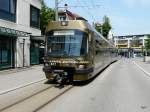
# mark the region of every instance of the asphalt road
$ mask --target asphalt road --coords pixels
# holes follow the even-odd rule
[[[122,59],[122,60],[117,62],[112,65],[107,69],[91,83],[85,86],[80,87],[76,87],[69,91],[65,94],[46,106],[44,107],[46,108],[41,109],[40,112],[150,112],[150,78],[133,63],[132,60],[126,59]]]

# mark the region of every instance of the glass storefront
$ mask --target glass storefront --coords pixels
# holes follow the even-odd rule
[[[13,60],[14,62],[13,57],[14,59],[13,48],[14,48],[13,45],[13,38],[12,37],[8,37],[0,36],[0,69],[11,68],[13,67],[13,62],[14,64]]]
[[[30,52],[30,59],[31,65],[34,65],[39,64],[39,43],[35,41],[31,41]]]
[[[30,51],[30,64],[32,65],[43,64],[44,51],[44,47],[42,47],[41,48],[42,44],[44,46],[43,43],[43,41],[37,40],[31,40]]]
[[[20,60],[25,57],[22,57],[22,54],[19,53],[22,52],[24,51],[19,51],[21,50],[16,48],[17,42],[20,44],[23,44],[19,42],[16,40],[20,37],[25,37],[29,38],[29,33],[27,32],[17,30],[9,28],[3,27],[0,26],[0,70],[5,69],[11,68],[15,68],[15,64],[17,68],[19,65]],[[16,56],[16,60],[15,57],[15,55]],[[16,51],[16,55],[15,54]]]

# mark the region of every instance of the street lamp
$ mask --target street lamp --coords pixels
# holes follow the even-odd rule
[[[55,20],[58,21],[58,4],[59,4],[58,0],[55,0]]]
[[[145,59],[146,53],[143,45],[142,48],[143,58],[143,62],[144,62],[147,60]]]

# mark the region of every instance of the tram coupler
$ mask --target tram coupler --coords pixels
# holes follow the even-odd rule
[[[67,73],[62,70],[54,70],[54,76],[53,74],[54,78],[54,79],[60,86],[65,84],[67,81]]]

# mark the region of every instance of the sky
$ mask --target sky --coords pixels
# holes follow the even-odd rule
[[[65,5],[63,4],[68,4],[68,6],[88,6],[86,7],[70,7],[67,9],[82,16],[88,20],[90,24],[94,22],[98,22],[102,23],[103,19],[103,18],[105,15],[109,17],[110,18],[110,22],[112,26],[112,31],[115,36],[126,35],[131,35],[146,34],[150,34],[150,0],[58,0],[60,1],[59,6],[61,7]],[[45,0],[45,2],[49,7],[54,8],[55,0]]]

